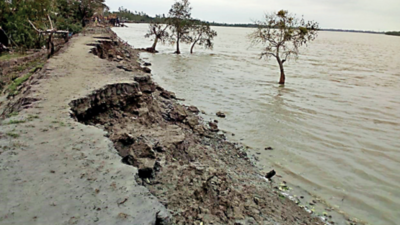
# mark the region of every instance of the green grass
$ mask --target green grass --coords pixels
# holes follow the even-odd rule
[[[21,135],[15,133],[9,132],[5,134],[7,134],[7,135],[13,138],[17,138]]]
[[[31,69],[28,73],[23,76],[16,79],[10,84],[8,88],[9,94],[10,96],[18,94],[18,90],[17,92],[18,87],[29,79],[37,70],[42,68],[44,64],[42,62],[35,67]]]
[[[24,120],[11,120],[6,124],[19,124],[27,122]]]
[[[58,121],[52,121],[53,124],[57,124],[63,127],[66,126],[64,122]]]
[[[27,73],[29,74],[25,74],[25,75],[14,80],[8,88],[9,93],[10,95],[14,95],[18,94],[17,88],[22,84],[29,79],[32,74],[33,73]]]
[[[7,117],[10,118],[18,115],[18,112],[15,112],[8,114]]]
[[[23,54],[17,53],[9,54],[11,53],[4,53],[0,55],[0,61],[6,61],[11,59],[18,58],[24,56]]]
[[[0,93],[3,89],[7,90],[10,86],[13,93],[11,94],[17,94],[15,93],[14,93],[15,89],[17,86],[16,85],[12,85],[17,78],[19,83],[22,78],[21,75],[28,75],[25,73],[33,73],[37,70],[43,67],[44,63],[44,61],[42,58],[38,58],[33,61],[19,65],[15,67],[13,67],[9,73],[4,75],[5,76],[0,77]]]
[[[29,114],[27,120],[29,121],[33,121],[35,119],[39,119],[39,116],[35,115],[33,115]]]

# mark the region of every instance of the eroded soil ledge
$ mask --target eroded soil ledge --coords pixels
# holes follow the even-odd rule
[[[165,90],[153,82],[149,74],[144,73],[140,67],[131,63],[121,63],[119,68],[132,72],[133,81],[129,83],[110,84],[86,97],[74,100],[70,104],[72,111],[72,117],[84,124],[98,127],[105,130],[121,157],[121,162],[138,168],[137,182],[147,187],[170,212],[172,216],[170,223],[176,224],[324,224],[317,218],[313,217],[294,203],[275,192],[256,170],[241,147],[227,141],[225,137],[215,132],[215,126],[209,127],[198,114],[198,109],[193,106],[186,106],[178,104],[174,98],[174,94]],[[97,45],[93,52],[103,58],[116,61],[130,62],[131,55],[127,53],[116,56],[113,47],[119,43],[106,41],[106,46]],[[159,224],[169,222],[160,220]]]

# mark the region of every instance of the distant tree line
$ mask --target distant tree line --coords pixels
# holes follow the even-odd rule
[[[157,21],[158,15],[155,16],[157,17],[151,17],[145,13],[144,12],[132,11],[129,10],[121,6],[122,7],[119,7],[118,11],[112,12],[107,12],[103,15],[107,16],[110,14],[114,14],[122,20],[126,22],[144,23],[148,23],[152,22]]]
[[[125,20],[125,22],[138,23],[153,23],[151,22],[160,23],[165,22],[168,15],[164,14],[154,15],[156,16],[152,17],[147,14],[143,12],[133,11],[127,9],[121,6],[122,7],[119,7],[118,11],[110,12],[106,12],[105,15],[106,16],[110,14],[114,14],[118,16],[120,19]],[[211,26],[216,26],[237,27],[252,27],[256,29],[257,25],[251,23],[245,24],[230,24],[226,23],[210,22],[204,22],[207,23]],[[199,22],[202,22],[199,20],[191,18],[191,20]]]
[[[339,32],[343,32],[358,33],[365,33],[378,34],[382,34],[383,32],[370,31],[358,30],[353,30],[337,29],[320,29],[320,31],[326,31]]]
[[[126,20],[126,22],[141,23],[162,22],[166,19],[168,15],[164,14],[159,15],[155,15],[155,17],[152,17],[143,12],[139,12],[135,11],[133,12],[122,7],[121,8],[120,6],[119,11],[109,13],[117,14],[120,18],[122,18]],[[211,26],[235,27],[252,28],[257,28],[258,26],[257,24],[253,23],[236,23],[232,24],[228,23],[210,22],[202,21],[206,23],[207,23]],[[388,35],[397,35],[400,31],[384,32],[369,31],[359,30],[334,29],[333,29],[320,29],[320,31],[327,31],[342,32],[363,33],[367,33],[382,34],[384,33]],[[196,20],[199,21],[201,20]]]
[[[389,32],[384,33],[387,35],[400,36],[400,31],[391,31]]]
[[[232,24],[224,23],[210,22],[211,27],[212,26],[216,26],[233,27],[242,27],[246,28],[247,27],[251,28],[255,28],[259,27],[257,25],[253,23],[243,24]]]

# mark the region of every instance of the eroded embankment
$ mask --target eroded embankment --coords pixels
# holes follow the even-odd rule
[[[134,179],[137,169],[120,163],[120,157],[103,130],[74,121],[70,116],[70,108],[68,104],[75,99],[84,98],[93,92],[113,83],[132,83],[132,73],[116,68],[124,63],[128,65],[128,60],[116,62],[103,60],[88,53],[91,47],[86,44],[96,43],[98,39],[92,35],[80,35],[70,40],[70,45],[65,47],[63,51],[48,60],[41,70],[34,73],[17,90],[17,94],[9,98],[3,96],[0,111],[6,117],[0,121],[0,224],[135,224],[142,225],[168,223],[168,212],[146,188],[136,183]],[[112,48],[118,56],[131,57],[130,62],[136,62],[137,58],[128,48],[123,51],[117,45]],[[103,29],[98,29],[98,35],[110,35]],[[131,64],[132,68],[138,64]]]
[[[105,129],[121,157],[121,162],[138,168],[137,181],[148,188],[171,213],[173,217],[171,223],[176,224],[318,224],[323,224],[318,218],[314,218],[291,201],[275,192],[265,180],[261,178],[251,163],[246,154],[239,146],[226,141],[225,137],[215,132],[215,127],[211,128],[206,126],[202,118],[197,115],[199,110],[194,106],[187,107],[177,103],[173,94],[154,84],[150,76],[139,73],[135,73],[133,82],[108,85],[86,97],[75,100],[70,103],[74,118],[83,123]],[[126,64],[122,69],[126,67],[133,68]]]

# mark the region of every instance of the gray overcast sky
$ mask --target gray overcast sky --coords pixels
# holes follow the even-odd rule
[[[232,23],[249,23],[253,20],[261,19],[263,14],[267,12],[277,11],[281,9],[287,10],[300,16],[304,15],[305,19],[318,21],[321,28],[351,29],[360,30],[389,31],[387,30],[400,30],[400,0],[301,0],[202,0],[190,0],[192,7],[192,17],[208,21]],[[121,6],[132,11],[142,11],[152,16],[156,14],[167,14],[174,0],[106,0],[106,4],[110,7],[111,11],[115,11]]]

